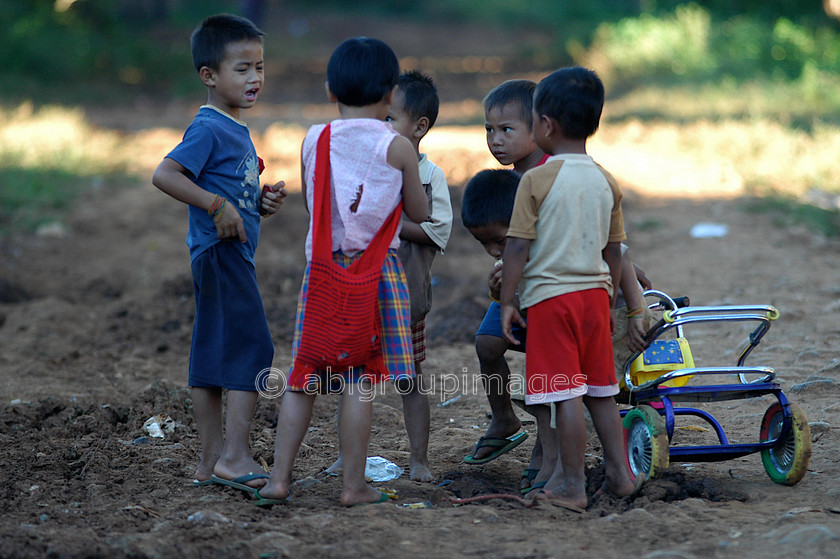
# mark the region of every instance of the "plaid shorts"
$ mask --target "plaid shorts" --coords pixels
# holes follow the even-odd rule
[[[409,295],[402,266],[395,250],[389,249],[383,267],[379,287],[382,351],[383,359],[389,374],[387,380],[395,381],[415,377],[411,347],[410,308]],[[317,375],[309,375],[309,382],[287,384],[286,389],[293,391],[328,391],[327,385],[354,383],[370,379],[365,373],[365,367],[360,367],[345,371],[319,371]],[[299,344],[304,311],[303,304],[309,285],[309,265],[307,264],[302,284],[296,315],[292,351],[292,364],[294,362]],[[345,268],[361,256],[361,252],[349,258],[339,250],[333,253],[334,261]],[[293,370],[289,370],[288,378],[292,378]]]
[[[424,317],[411,326],[411,337],[413,357],[414,363],[420,363],[426,359],[426,347],[425,343],[426,337],[426,318]]]

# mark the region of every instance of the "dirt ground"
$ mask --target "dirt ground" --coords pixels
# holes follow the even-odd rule
[[[747,363],[775,368],[787,396],[802,407],[811,423],[813,452],[807,475],[793,488],[772,483],[757,454],[721,462],[673,464],[662,479],[648,482],[635,500],[599,500],[580,516],[545,504],[531,509],[512,499],[480,500],[457,507],[449,499],[515,492],[535,438],[534,422],[525,422],[531,437],[517,449],[481,467],[461,462],[487,426],[489,408],[477,382],[477,362],[471,339],[487,305],[485,276],[492,262],[456,219],[450,247],[435,263],[435,306],[429,318],[429,349],[424,371],[435,378],[430,449],[435,484],[420,484],[403,477],[376,485],[396,489],[399,499],[384,505],[346,509],[338,503],[340,480],[322,472],[336,458],[335,399],[321,397],[296,464],[296,485],[289,504],[264,511],[252,505],[248,496],[229,488],[191,486],[199,445],[185,382],[194,304],[186,250],[186,211],[148,185],[101,191],[76,206],[62,235],[16,236],[0,240],[0,466],[3,519],[0,523],[1,557],[453,557],[618,557],[662,558],[791,556],[836,557],[840,552],[840,466],[836,458],[840,417],[838,289],[836,274],[840,245],[801,230],[779,227],[771,216],[744,212],[740,198],[711,196],[673,197],[672,177],[658,175],[659,190],[641,186],[623,171],[618,146],[601,145],[589,150],[624,182],[626,225],[634,257],[660,290],[690,297],[694,304],[773,304],[782,314]],[[296,298],[304,264],[303,245],[307,219],[298,193],[291,194],[280,216],[264,222],[257,262],[261,290],[276,348],[275,367],[287,370]],[[376,398],[369,456],[382,456],[406,468],[408,449],[399,396],[391,390]],[[767,398],[705,403],[735,442],[756,442]],[[716,327],[687,333],[697,360],[704,364],[731,364],[743,332]],[[251,440],[255,456],[271,467],[276,417],[276,400],[260,399]],[[175,428],[162,439],[149,437],[142,424],[156,413],[173,418]],[[701,421],[685,420],[673,444],[707,440]],[[726,237],[692,238],[690,228],[701,221],[729,225]],[[592,490],[598,485],[600,447],[591,435],[587,461]],[[451,184],[457,217],[461,184]],[[414,503],[430,503],[426,508],[405,507]],[[457,387],[444,379],[461,379]]]

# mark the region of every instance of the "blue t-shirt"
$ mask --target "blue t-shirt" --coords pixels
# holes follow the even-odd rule
[[[261,191],[259,177],[259,161],[247,127],[241,122],[211,106],[206,105],[201,108],[184,134],[182,141],[167,156],[186,168],[197,185],[206,190],[224,197],[228,204],[234,204],[242,218],[248,242],[242,243],[236,238],[229,242],[233,242],[247,261],[254,263],[254,254],[259,240],[260,224],[259,208]],[[191,262],[201,253],[220,241],[214,222],[205,210],[189,205],[189,228],[186,241],[190,250]]]

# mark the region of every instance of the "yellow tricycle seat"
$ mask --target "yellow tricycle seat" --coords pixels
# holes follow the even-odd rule
[[[630,368],[631,378],[634,385],[638,386],[655,379],[668,372],[681,369],[694,368],[694,363],[687,339],[680,337],[675,339],[654,341],[646,350],[633,361]],[[659,386],[680,387],[686,384],[692,375],[687,375],[667,381]]]

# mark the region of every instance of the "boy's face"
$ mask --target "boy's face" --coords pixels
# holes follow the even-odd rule
[[[416,122],[404,109],[404,95],[398,88],[394,94],[393,99],[388,111],[385,121],[390,123],[394,130],[400,135],[414,141],[414,131],[416,127]]]
[[[534,152],[537,148],[532,136],[532,131],[521,115],[521,108],[518,103],[513,102],[498,106],[485,111],[485,125],[488,148],[501,165],[510,165],[526,158]]]
[[[258,95],[264,84],[264,65],[262,44],[258,41],[244,40],[227,44],[225,51],[225,56],[217,70],[208,69],[202,68],[202,79],[209,88],[208,103],[221,109],[235,117],[239,116],[239,110],[249,108],[255,104]]]
[[[480,242],[482,246],[488,254],[497,260],[501,259],[504,252],[508,229],[508,226],[500,223],[493,223],[491,224],[469,228],[469,232]]]

